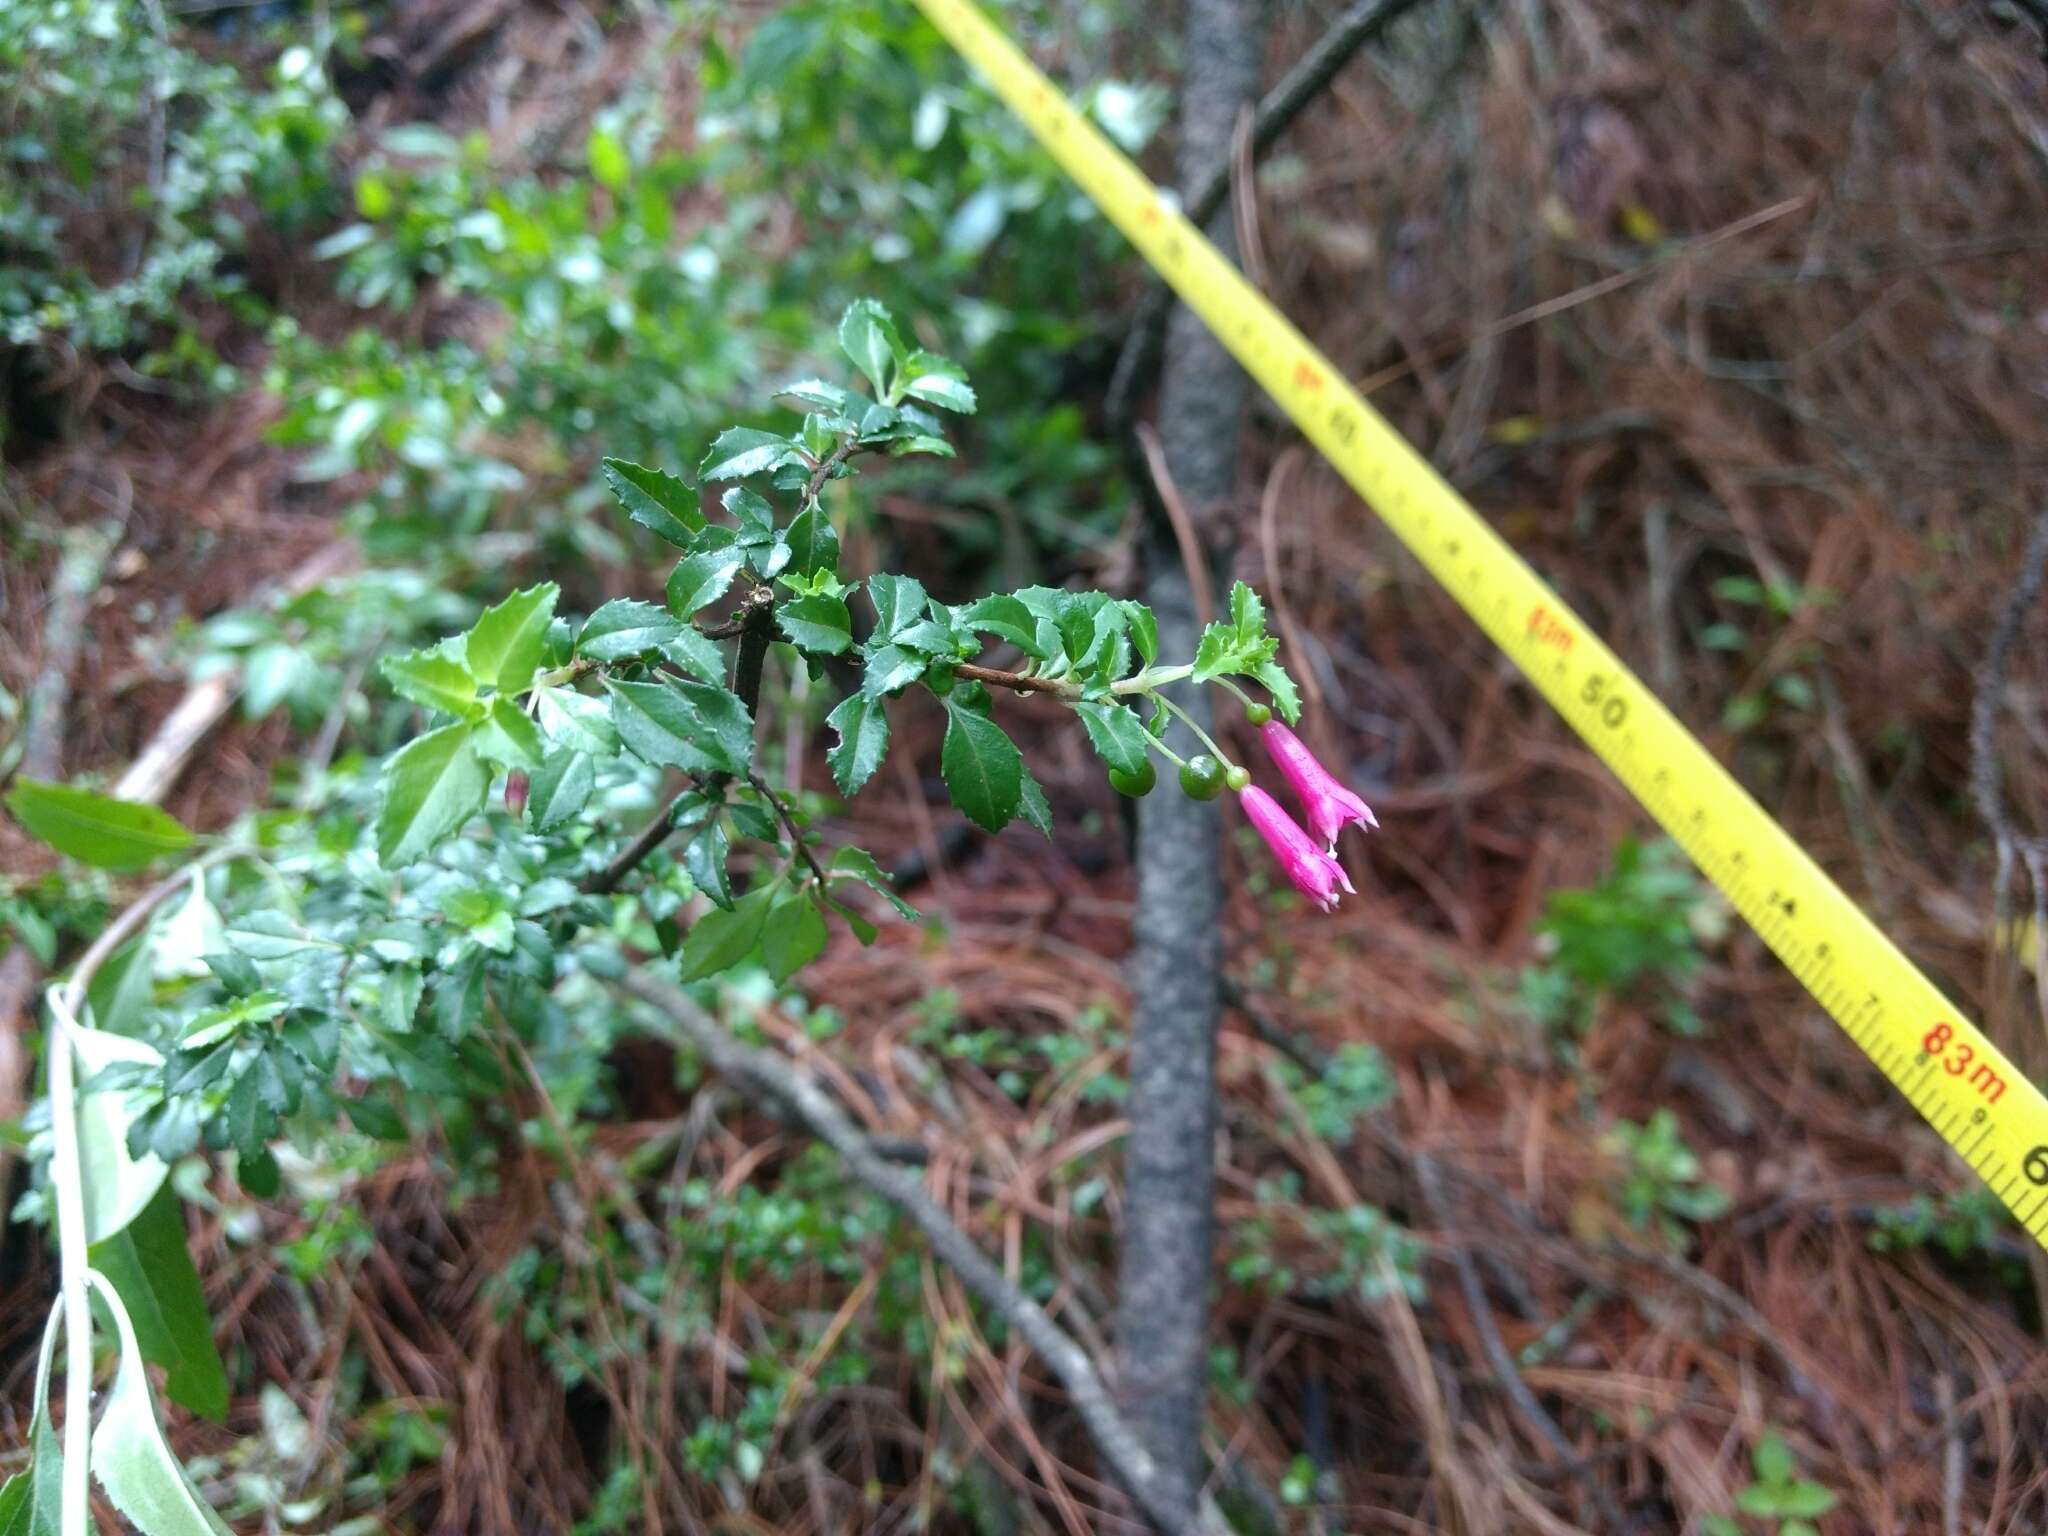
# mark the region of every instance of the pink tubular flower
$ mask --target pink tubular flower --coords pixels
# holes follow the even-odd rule
[[[1376,830],[1378,820],[1363,799],[1332,776],[1289,728],[1277,720],[1270,720],[1259,728],[1269,754],[1284,775],[1304,808],[1309,829],[1334,853],[1338,833],[1344,825],[1353,823]]]
[[[1326,912],[1336,909],[1339,885],[1346,893],[1354,890],[1340,863],[1331,854],[1317,847],[1310,837],[1269,794],[1255,786],[1248,786],[1238,795],[1245,814],[1273,852],[1297,890]]]

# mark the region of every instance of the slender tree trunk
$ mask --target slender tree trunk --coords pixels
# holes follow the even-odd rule
[[[1139,802],[1135,993],[1118,1324],[1119,1391],[1177,1497],[1190,1509],[1201,1480],[1201,1424],[1208,1349],[1207,1314],[1212,1258],[1213,1153],[1216,1121],[1215,1038],[1219,1012],[1221,887],[1219,802],[1196,802],[1167,785]],[[1231,499],[1249,382],[1194,315],[1178,307],[1169,322],[1159,420],[1165,456],[1178,492],[1202,537],[1210,512]],[[1192,187],[1227,158],[1235,117],[1257,90],[1256,0],[1185,0],[1186,62],[1182,96],[1179,180]],[[1169,525],[1155,514],[1147,551],[1146,599],[1158,616],[1162,654],[1191,655],[1198,635],[1197,603]],[[1204,692],[1184,690],[1178,701],[1206,723],[1210,712]],[[1228,210],[1208,225],[1211,239],[1231,250]],[[1172,743],[1185,756],[1202,748],[1178,727]]]

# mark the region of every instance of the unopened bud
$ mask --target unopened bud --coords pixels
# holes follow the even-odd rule
[[[530,786],[529,775],[523,771],[515,771],[508,774],[505,789],[505,805],[507,812],[516,818],[524,818]]]

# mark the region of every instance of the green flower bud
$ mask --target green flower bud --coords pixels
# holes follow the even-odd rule
[[[1264,726],[1272,719],[1272,711],[1265,705],[1257,703],[1249,703],[1246,708],[1246,717],[1249,723],[1255,727]]]
[[[1241,766],[1231,766],[1225,775],[1225,783],[1232,792],[1241,792],[1250,785],[1251,779],[1249,772]]]

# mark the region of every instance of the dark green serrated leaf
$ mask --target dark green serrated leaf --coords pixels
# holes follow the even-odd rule
[[[832,877],[850,879],[864,885],[884,897],[904,919],[914,921],[919,917],[918,911],[899,896],[890,878],[866,849],[848,844],[835,853],[828,867]]]
[[[367,1094],[363,1097],[343,1100],[342,1105],[352,1125],[363,1134],[377,1140],[395,1142],[407,1140],[408,1134],[404,1120],[387,1102]]]
[[[731,909],[713,909],[691,926],[683,945],[680,960],[680,978],[686,982],[700,980],[731,968],[752,952],[762,933],[773,892],[763,887],[738,900]]]
[[[790,397],[850,419],[855,419],[868,402],[853,392],[841,386],[817,379],[805,379],[790,384],[777,391],[779,395]]]
[[[1300,721],[1300,700],[1298,691],[1292,679],[1278,662],[1268,661],[1258,665],[1251,675],[1271,694],[1274,706],[1288,725],[1292,726]]]
[[[814,507],[799,514],[791,523],[784,535],[790,552],[788,570],[808,577],[814,573],[836,571],[840,552],[840,542],[829,518],[822,508]]]
[[[233,996],[246,996],[260,989],[263,983],[251,958],[235,950],[204,955],[202,960]]]
[[[726,592],[744,561],[745,553],[735,541],[706,548],[679,561],[668,579],[666,597],[669,610],[677,619],[687,619]],[[731,530],[713,530],[732,540]]]
[[[677,547],[688,547],[691,538],[706,526],[695,491],[671,474],[615,458],[605,458],[601,466],[607,484],[630,518]]]
[[[829,937],[823,914],[808,894],[785,888],[778,893],[765,921],[761,939],[763,959],[772,977],[779,985],[824,951]]]
[[[958,610],[955,616],[959,623],[971,629],[996,634],[1035,658],[1044,659],[1045,654],[1039,644],[1037,618],[1018,598],[1005,594],[991,594]]]
[[[1146,764],[1148,737],[1142,722],[1133,709],[1118,703],[1081,701],[1072,706],[1082,720],[1092,747],[1111,769],[1124,774],[1139,774]]]
[[[947,698],[947,725],[941,753],[941,771],[954,804],[974,823],[991,832],[1000,831],[1016,814],[1021,800],[1022,757],[1015,745],[992,719],[964,708],[950,694]]]
[[[134,870],[191,846],[193,835],[173,817],[154,805],[121,800],[84,789],[20,777],[6,797],[7,807],[29,833],[62,853],[85,864],[117,871]]]
[[[927,595],[921,584],[913,578],[884,573],[872,577],[867,584],[868,596],[877,613],[875,636],[884,641],[893,640],[898,633],[921,620],[927,608]]]
[[[777,616],[780,627],[789,640],[801,649],[827,655],[837,655],[847,650],[852,644],[850,613],[843,599],[822,593],[814,593],[792,599],[778,606]]]
[[[166,1184],[127,1228],[89,1248],[90,1262],[112,1284],[128,1309],[143,1358],[166,1369],[165,1387],[172,1400],[215,1423],[225,1419],[230,1393],[222,1361],[213,1341],[203,1291],[187,1247],[182,1203]]]
[[[379,861],[390,869],[416,860],[463,825],[483,807],[493,777],[476,752],[469,724],[454,724],[415,739],[386,763],[383,775],[384,798],[377,826]]]
[[[1042,787],[1026,767],[1023,771],[1020,813],[1028,823],[1049,840],[1053,834],[1053,819],[1051,809]]]
[[[700,891],[717,906],[729,910],[734,906],[727,866],[729,839],[722,820],[715,817],[686,844],[684,854],[685,869]]]
[[[661,649],[663,655],[702,681],[717,684],[723,682],[728,672],[726,660],[717,643],[692,626],[684,626],[680,634]]]
[[[625,745],[651,764],[674,766],[695,772],[720,772],[741,776],[747,771],[752,752],[752,719],[738,696],[714,685],[674,679],[645,683],[606,680],[613,699],[613,720]]]
[[[886,394],[899,359],[905,357],[905,349],[887,310],[874,299],[863,298],[852,303],[844,313],[838,326],[838,339],[842,349],[867,378],[877,394]]]
[[[1128,619],[1130,635],[1143,662],[1148,667],[1156,663],[1158,654],[1158,635],[1157,620],[1152,610],[1144,604],[1133,600],[1123,600],[1120,604]]]
[[[862,693],[873,700],[897,692],[922,677],[930,661],[921,653],[891,645],[885,645],[866,654],[862,680]]]
[[[838,734],[838,743],[827,751],[827,761],[836,784],[843,795],[852,796],[872,777],[886,755],[890,738],[890,727],[884,702],[856,692],[845,697],[827,717],[827,722]]]
[[[667,610],[650,603],[628,599],[616,599],[604,604],[587,620],[576,642],[577,654],[599,662],[614,662],[657,652],[681,635],[684,625]]]
[[[700,476],[706,481],[739,479],[773,470],[785,464],[802,464],[804,460],[796,444],[777,434],[753,428],[733,427],[722,432],[714,442],[703,463]]]

